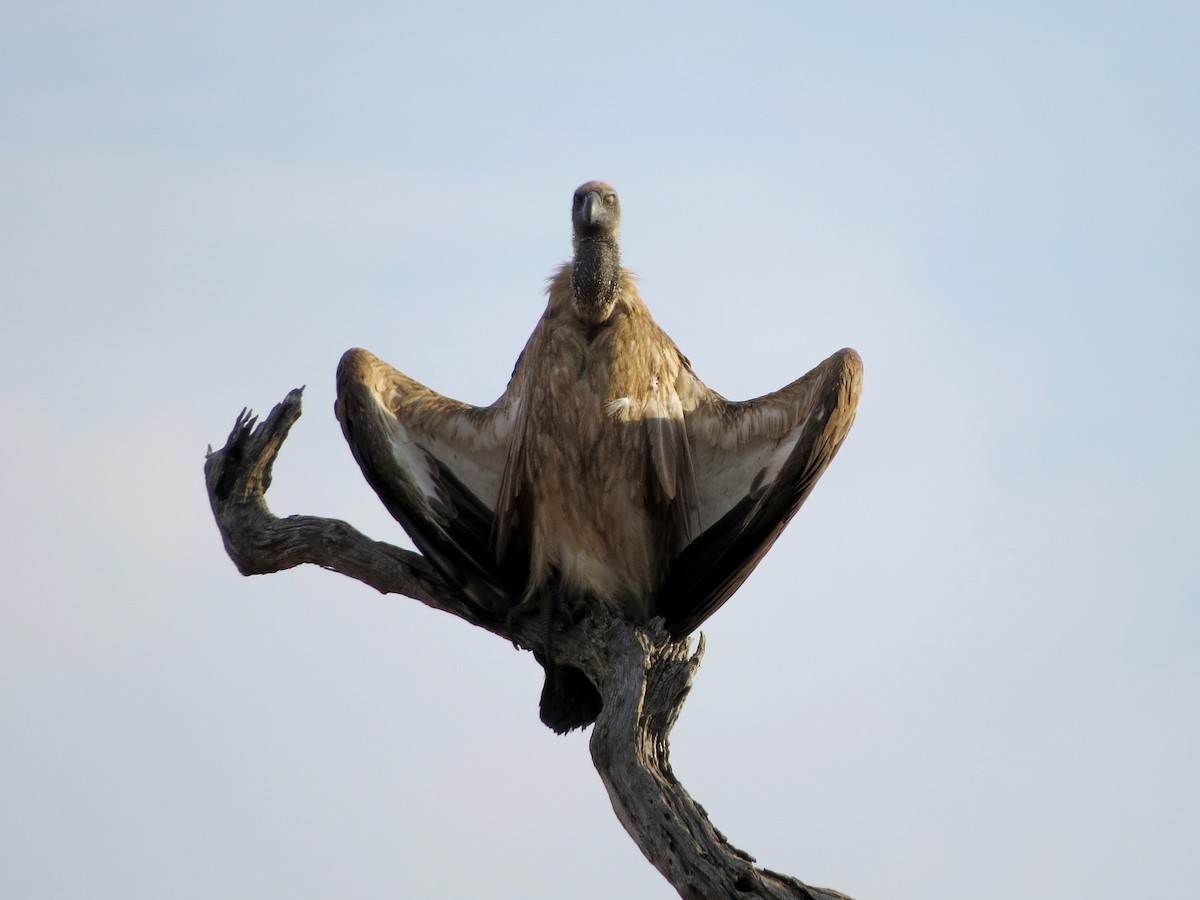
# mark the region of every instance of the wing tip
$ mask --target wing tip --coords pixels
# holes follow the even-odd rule
[[[833,354],[825,363],[837,367],[839,374],[843,380],[855,384],[860,383],[862,378],[864,366],[861,355],[853,348],[845,347]]]
[[[339,385],[352,381],[363,381],[381,361],[375,355],[360,347],[355,347],[346,351],[340,359],[337,368],[337,380]]]

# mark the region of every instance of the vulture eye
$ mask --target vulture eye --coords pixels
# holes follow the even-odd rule
[[[616,194],[610,193],[605,195],[604,199],[606,204],[611,206],[616,200]]]

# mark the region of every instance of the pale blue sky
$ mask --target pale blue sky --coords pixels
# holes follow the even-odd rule
[[[275,511],[343,517],[379,539],[407,543],[360,477],[331,414],[333,370],[343,350],[361,344],[443,393],[484,404],[498,395],[543,305],[544,278],[569,254],[569,195],[587,178],[606,178],[622,192],[624,255],[655,314],[711,387],[738,399],[777,388],[845,344],[864,354],[867,384],[857,426],[810,501],[744,589],[704,627],[710,649],[673,740],[675,770],[729,838],[773,868],[868,899],[1187,897],[1200,887],[1200,606],[1196,572],[1200,258],[1200,14],[1193,3],[619,4],[274,4],[13,2],[0,10],[0,395],[8,424],[0,436],[0,896],[27,898],[664,898],[674,895],[619,828],[580,735],[556,739],[535,715],[541,672],[529,656],[446,616],[313,568],[243,580],[224,556],[202,489],[203,448],[222,443],[242,405],[263,411],[303,383],[307,410],[284,449],[269,499]]]

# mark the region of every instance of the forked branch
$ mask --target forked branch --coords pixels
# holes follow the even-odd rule
[[[756,867],[752,857],[730,845],[673,775],[669,761],[669,734],[684,704],[703,653],[703,637],[692,655],[689,640],[672,641],[659,620],[639,627],[599,610],[553,638],[553,661],[583,670],[599,689],[604,705],[589,742],[593,761],[606,787],[617,816],[647,858],[684,898],[808,898],[812,900],[849,900],[836,891],[808,887],[796,879]],[[308,563],[341,573],[387,594],[400,594],[452,614],[526,648],[543,645],[537,617],[519,617],[511,623],[486,620],[419,554],[370,539],[344,521],[311,516],[275,517],[264,500],[279,449],[301,413],[301,389],[295,389],[261,422],[243,409],[222,449],[207,452],[205,472],[210,503],[228,554],[243,575],[268,574]]]

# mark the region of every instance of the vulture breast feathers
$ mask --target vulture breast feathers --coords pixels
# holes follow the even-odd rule
[[[694,630],[735,592],[790,520],[837,451],[852,424],[861,386],[861,359],[845,348],[779,391],[745,402],[730,402],[702,384],[671,339],[654,322],[631,276],[619,263],[619,200],[610,186],[592,181],[575,191],[572,210],[574,257],[551,279],[547,309],[529,339],[503,395],[488,407],[474,407],[439,395],[361,349],[348,350],[339,365],[337,413],[347,440],[368,482],[419,548],[485,619],[500,621],[523,609],[578,616],[603,603],[635,622],[661,616],[677,638]],[[594,722],[600,698],[580,672],[555,666],[539,653],[548,675],[541,706],[542,720],[559,732]]]

